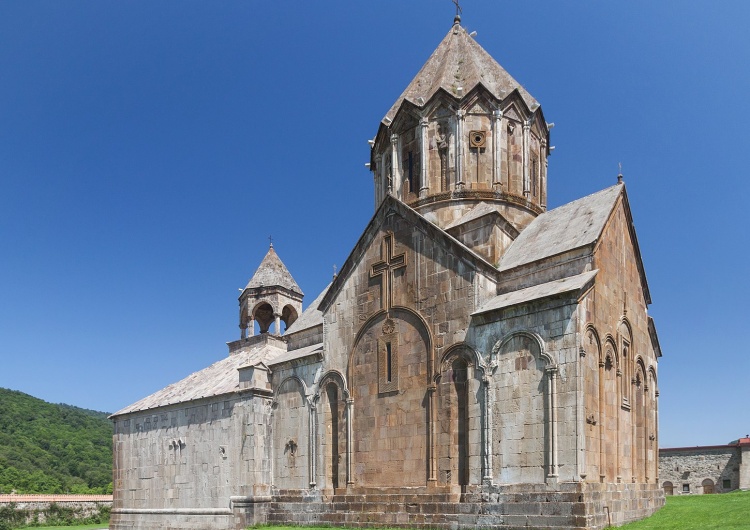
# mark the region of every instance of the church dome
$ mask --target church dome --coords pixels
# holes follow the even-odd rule
[[[540,105],[457,21],[383,119],[371,147],[370,167],[374,178],[376,208],[389,193],[413,208],[442,228],[457,227],[461,220],[476,218],[471,212],[479,206],[485,211],[490,206],[514,230],[521,230],[546,209],[547,169],[550,125],[545,121]]]
[[[383,121],[387,124],[391,122],[405,100],[421,108],[441,89],[447,93],[459,98],[462,92],[466,94],[481,84],[496,100],[501,101],[517,89],[527,107],[534,110],[541,105],[487,52],[466,31],[460,24],[456,23],[448,33],[415,77],[387,113]]]

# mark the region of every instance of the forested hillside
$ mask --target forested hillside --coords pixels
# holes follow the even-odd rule
[[[106,413],[93,411],[62,404],[51,404],[23,393],[0,388],[0,493],[9,493],[14,490],[18,493],[88,493],[95,494],[111,492],[112,470],[112,428]]]

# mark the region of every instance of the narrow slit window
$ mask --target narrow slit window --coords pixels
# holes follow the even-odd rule
[[[392,380],[392,354],[391,343],[387,341],[386,346],[386,382],[391,384]]]
[[[412,151],[408,151],[408,169],[409,187],[409,191],[413,193],[415,192],[413,165],[413,155]]]

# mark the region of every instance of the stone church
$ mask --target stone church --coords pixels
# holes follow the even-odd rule
[[[228,357],[114,414],[114,500],[111,529],[240,529],[255,523],[277,523],[438,528],[601,528],[644,517],[661,507],[665,499],[658,480],[658,360],[661,354],[653,319],[648,316],[649,292],[624,182],[547,211],[547,162],[551,129],[538,102],[465,31],[458,16],[449,32],[382,120],[370,145],[375,212],[335,279],[311,302],[303,306],[303,292],[272,246],[239,297],[239,339],[229,343]]]

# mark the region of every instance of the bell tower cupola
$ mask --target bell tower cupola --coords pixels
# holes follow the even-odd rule
[[[462,224],[462,219],[478,216],[477,207],[486,212],[491,210],[501,217],[511,238],[547,208],[547,158],[550,152],[549,132],[552,125],[545,121],[540,104],[490,56],[460,24],[460,17],[456,17],[454,25],[418,73],[384,117],[371,147],[370,167],[374,180],[376,209],[388,193],[407,204],[445,230]]]
[[[269,333],[272,323],[274,327],[274,335],[282,335],[281,322],[288,328],[298,317],[302,311],[303,294],[300,288],[276,253],[271,242],[268,252],[239,297],[241,339],[254,335],[256,322],[260,333]]]

